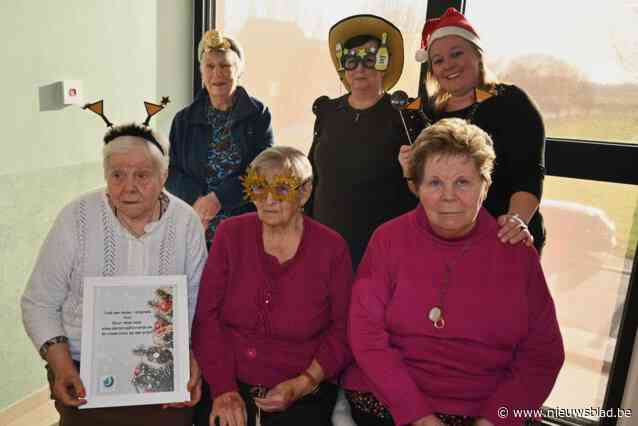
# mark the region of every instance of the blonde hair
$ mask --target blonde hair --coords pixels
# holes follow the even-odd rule
[[[444,110],[447,102],[451,96],[449,93],[442,90],[432,71],[432,61],[428,59],[426,63],[426,74],[424,82],[427,92],[429,105],[436,111],[439,112]],[[495,74],[485,65],[484,54],[482,50],[476,45],[468,40],[462,39],[471,46],[472,52],[478,57],[479,63],[479,83],[477,88],[490,91],[499,81]]]
[[[473,161],[482,178],[489,186],[491,182],[491,175],[496,157],[490,136],[477,126],[458,118],[447,118],[439,121],[423,130],[417,138],[413,146],[409,164],[409,172],[418,187],[422,182],[424,175],[424,168],[428,159],[437,156],[467,156]]]
[[[263,151],[250,163],[250,167],[257,171],[274,170],[280,170],[289,171],[293,176],[298,178],[303,182],[311,180],[313,176],[312,167],[307,156],[297,149],[289,146],[273,146]]]

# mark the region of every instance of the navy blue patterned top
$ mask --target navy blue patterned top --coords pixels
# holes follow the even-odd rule
[[[213,191],[228,176],[239,169],[242,163],[241,150],[239,145],[232,140],[231,127],[232,123],[231,116],[232,109],[225,111],[218,110],[209,104],[207,112],[207,118],[209,123],[212,127],[212,138],[208,146],[208,167],[206,179],[209,192]],[[222,220],[230,216],[230,212],[223,209],[210,221],[206,233],[207,244],[210,245],[217,227]]]

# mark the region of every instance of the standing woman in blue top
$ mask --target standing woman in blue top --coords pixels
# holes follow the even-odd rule
[[[250,206],[243,198],[243,190],[239,177],[244,175],[247,167],[258,154],[273,144],[270,110],[258,100],[248,95],[245,89],[237,84],[244,68],[244,52],[236,41],[216,30],[204,33],[198,47],[200,70],[204,86],[196,96],[192,104],[177,113],[173,121],[170,136],[171,143],[169,172],[166,186],[167,190],[194,207],[205,229],[206,243],[209,248],[217,227],[223,219],[249,210]],[[208,426],[211,402],[208,384],[203,380],[201,401],[195,408],[195,425]]]
[[[198,53],[201,74],[204,86],[196,96],[193,103],[177,113],[173,121],[170,136],[171,145],[169,174],[166,186],[169,191],[193,206],[206,230],[206,239],[209,246],[219,222],[225,218],[245,211],[249,206],[244,200],[239,177],[245,174],[246,167],[259,153],[273,144],[270,110],[237,84],[244,67],[244,51],[236,41],[216,30],[206,31],[199,44]]]

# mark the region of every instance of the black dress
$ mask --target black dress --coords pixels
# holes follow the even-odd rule
[[[325,97],[318,99],[313,107],[316,117],[314,138],[309,155],[314,175],[314,190],[312,199],[306,204],[306,211],[310,216],[340,233],[348,243],[354,268],[359,264],[371,235],[379,225],[414,208],[419,200],[409,190],[397,159],[400,146],[409,144],[400,115],[391,105],[390,96],[386,94],[372,107],[362,110],[352,109],[347,100],[348,95],[332,100]],[[406,113],[405,118],[413,140],[423,126],[416,115]]]

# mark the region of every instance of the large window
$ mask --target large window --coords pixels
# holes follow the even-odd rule
[[[638,143],[638,121],[635,114],[638,104],[638,43],[635,36],[635,20],[638,15],[638,2],[617,0],[603,3],[542,1],[517,3],[516,8],[496,11],[483,2],[469,0],[465,12],[480,33],[488,66],[501,80],[519,85],[536,101],[544,116],[548,139],[547,161],[554,169],[549,171],[582,179],[547,177],[541,210],[546,220],[548,238],[542,261],[548,282],[556,303],[558,317],[566,348],[566,362],[553,391],[546,403],[548,407],[573,408],[604,407],[606,403],[620,405],[620,398],[610,402],[609,384],[613,383],[615,395],[622,395],[623,380],[616,383],[611,368],[620,346],[631,351],[635,329],[622,336],[618,333],[627,301],[638,236],[638,193],[635,167],[609,164],[609,158],[617,157],[623,147],[601,144],[582,149],[577,145],[592,141]],[[616,420],[572,412],[576,424],[593,420],[609,424]],[[627,364],[622,365],[618,357],[616,376],[626,375]],[[599,179],[630,183],[595,182],[585,179]],[[556,138],[572,140],[567,143]]]
[[[412,96],[417,94],[420,68],[412,57],[420,42],[420,35],[425,17],[427,2],[422,0],[359,0],[349,1],[335,0],[317,1],[309,0],[289,1],[285,0],[245,1],[218,0],[216,4],[216,20],[217,26],[238,39],[244,46],[246,53],[246,70],[241,82],[249,92],[267,104],[272,110],[276,143],[294,146],[305,152],[311,147],[314,116],[310,110],[315,99],[324,94],[332,98],[344,95],[345,91],[331,62],[327,39],[329,28],[341,19],[358,13],[375,14],[390,20],[402,31],[405,45],[405,63],[402,78],[393,90],[402,89]]]
[[[520,85],[532,96],[542,111],[550,137],[638,143],[638,121],[635,114],[638,109],[638,41],[635,23],[638,19],[638,3],[634,0],[612,0],[604,3],[540,0],[532,2],[517,2],[515,8],[499,9],[485,2],[468,1],[466,13],[478,30],[486,50],[487,64],[501,79]]]
[[[327,36],[330,26],[344,17],[358,13],[373,13],[390,19],[402,30],[405,42],[405,66],[402,79],[394,90],[401,89],[414,96],[418,90],[419,68],[412,58],[418,45],[427,4],[442,11],[449,6],[467,3],[466,14],[476,26],[483,40],[488,65],[502,80],[514,83],[525,89],[540,107],[545,120],[548,137],[638,144],[638,120],[634,117],[638,106],[638,51],[634,23],[638,15],[638,5],[635,0],[613,0],[604,4],[583,2],[521,2],[505,7],[500,2],[416,0],[328,2],[270,0],[261,2],[218,0],[216,4],[216,25],[239,39],[246,49],[247,68],[241,84],[272,108],[276,143],[295,146],[307,152],[311,142],[313,117],[310,106],[319,95],[335,97],[345,94],[329,59]],[[566,364],[547,403],[551,407],[574,408],[604,407],[614,353],[620,345],[619,326],[627,300],[628,288],[638,235],[638,191],[635,186],[549,176],[546,181],[544,200],[541,208],[547,220],[548,241],[543,261],[549,285],[555,298],[567,352]],[[577,155],[547,159],[556,165],[586,179],[605,175],[611,164],[597,164],[596,148],[586,159]],[[627,182],[629,172],[626,167],[619,175],[621,182]],[[564,152],[572,152],[567,143]],[[590,166],[578,167],[578,161]]]
[[[608,382],[612,358],[616,347],[621,316],[625,303],[636,245],[636,216],[638,212],[638,188],[634,186],[572,179],[548,177],[541,209],[545,218],[549,241],[542,259],[547,280],[556,304],[558,318],[566,349],[566,361],[553,392],[547,402],[546,406],[569,408],[602,407]]]

